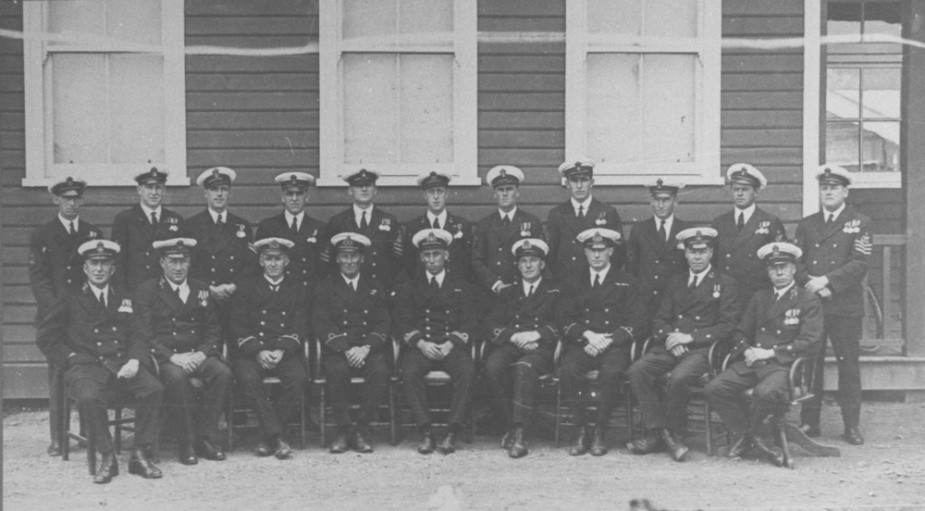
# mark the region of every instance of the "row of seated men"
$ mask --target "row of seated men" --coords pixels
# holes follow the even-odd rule
[[[382,317],[391,313],[391,331],[410,347],[401,361],[406,383],[407,399],[422,432],[421,452],[452,452],[467,402],[473,369],[471,358],[466,362],[466,350],[458,348],[472,342],[479,330],[479,286],[462,278],[463,271],[453,271],[453,248],[465,244],[469,232],[434,214],[434,221],[426,223],[410,237],[419,266],[408,271],[412,277],[398,285],[391,281],[391,287],[372,277],[377,276],[379,258],[375,239],[356,232],[347,235],[321,235],[323,226],[302,228],[311,218],[303,215],[307,188],[312,177],[294,172],[278,177],[283,187],[284,213],[259,224],[260,264],[250,266],[263,272],[249,272],[240,265],[239,276],[224,282],[220,278],[204,281],[185,277],[202,252],[196,252],[199,245],[207,245],[209,231],[197,239],[183,237],[151,242],[150,248],[139,248],[135,239],[135,258],[125,245],[132,246],[133,238],[146,233],[156,240],[158,230],[163,228],[168,236],[193,231],[196,218],[207,217],[217,233],[233,232],[230,242],[250,239],[246,228],[223,208],[213,208],[217,196],[226,208],[229,187],[235,176],[229,169],[212,169],[199,178],[206,190],[209,210],[189,220],[185,224],[158,204],[150,220],[143,213],[137,226],[120,214],[113,229],[114,238],[124,237],[124,243],[95,242],[96,251],[112,251],[111,272],[116,283],[123,288],[126,282],[154,266],[160,274],[135,285],[127,305],[132,324],[144,325],[130,339],[145,336],[156,357],[162,359],[160,377],[164,381],[169,400],[176,400],[176,410],[188,410],[192,403],[187,375],[196,374],[206,383],[205,413],[195,425],[189,415],[177,421],[186,433],[181,435],[181,461],[195,462],[196,453],[208,458],[224,458],[220,446],[214,440],[215,419],[221,407],[221,397],[230,383],[230,371],[223,367],[204,338],[207,329],[221,339],[223,330],[235,340],[240,354],[231,363],[246,395],[262,417],[272,407],[260,394],[261,384],[247,385],[248,379],[262,371],[287,372],[280,363],[311,335],[318,335],[330,351],[341,357],[326,357],[325,366],[332,373],[349,369],[365,371],[371,383],[377,380],[378,354],[385,343],[389,330],[375,332],[362,328],[374,323],[382,325]],[[648,258],[637,246],[643,245],[646,221],[634,228],[630,241],[624,245],[620,231],[607,228],[608,214],[605,210],[595,218],[593,210],[604,206],[590,198],[593,166],[586,161],[559,167],[572,192],[570,202],[551,211],[545,238],[548,243],[530,232],[533,226],[512,218],[519,213],[516,206],[517,187],[524,176],[513,166],[493,169],[489,176],[499,201],[499,215],[493,215],[502,227],[514,228],[509,240],[510,250],[499,249],[510,262],[507,265],[494,261],[514,275],[506,280],[498,274],[489,289],[498,296],[493,311],[509,311],[511,318],[498,324],[496,314],[491,314],[497,325],[487,334],[495,348],[486,361],[486,368],[497,395],[510,394],[498,401],[501,415],[509,419],[510,433],[504,436],[512,458],[527,454],[523,438],[523,418],[536,381],[533,377],[551,370],[550,341],[561,336],[570,347],[561,366],[563,386],[578,425],[588,425],[580,398],[580,377],[590,369],[601,368],[603,387],[602,406],[598,408],[597,429],[581,428],[577,443],[569,452],[581,454],[590,450],[593,454],[604,454],[604,428],[618,387],[616,384],[629,367],[626,347],[633,340],[656,330],[656,337],[664,336],[663,360],[655,358],[656,352],[643,359],[654,369],[678,360],[692,360],[705,339],[725,337],[738,320],[728,320],[734,306],[728,306],[721,326],[699,337],[682,332],[683,328],[672,321],[662,324],[652,320],[656,310],[665,309],[671,297],[663,296],[670,287],[671,274],[688,276],[679,272],[660,272],[658,266],[683,252],[681,271],[687,267],[693,280],[683,289],[708,290],[707,279],[714,279],[712,292],[706,297],[723,298],[730,303],[750,303],[740,297],[730,301],[741,285],[719,271],[723,264],[722,256],[715,267],[715,245],[723,237],[711,229],[699,229],[687,234],[699,241],[694,250],[690,246],[682,252],[673,245],[682,221],[673,217],[680,185],[659,181],[649,188],[656,217],[651,223],[656,248],[661,248],[667,257]],[[438,445],[430,428],[421,380],[416,375],[423,375],[436,364],[454,377],[454,399],[449,431]],[[346,215],[357,230],[369,229],[373,224],[373,234],[390,233],[393,239],[378,250],[402,256],[406,243],[399,243],[397,223],[381,218],[377,222],[374,207],[367,222],[366,211],[356,206],[364,189],[367,195],[375,195],[375,173],[364,170],[347,177],[356,204]],[[80,354],[60,348],[74,342],[69,331],[72,320],[61,320],[69,298],[50,301],[54,305],[41,314],[39,342],[52,361],[67,367],[71,374],[72,359]],[[275,318],[283,330],[294,330],[290,335],[263,331],[272,329],[274,319],[253,316],[261,308],[255,305],[261,286],[275,295],[280,289],[271,289],[283,281],[296,291],[289,293],[301,301],[300,310],[313,310],[312,319],[302,332],[293,329],[296,318],[307,315],[289,312],[290,319]],[[634,452],[648,452],[668,446],[677,459],[683,459],[685,449],[670,424],[659,425],[657,406],[642,410],[648,427],[645,438],[629,446]],[[371,298],[366,296],[362,313],[348,314],[349,306],[341,311],[324,309],[335,301],[335,288],[325,288],[352,284],[348,274],[368,276]],[[754,208],[754,193],[766,183],[758,170],[744,164],[728,172],[738,202],[737,181],[747,182],[751,192],[751,217],[728,215],[738,237],[748,232],[756,213],[764,213]],[[76,226],[66,218],[68,206],[78,209],[84,184],[69,178],[51,188],[62,212],[55,221],[70,238],[79,238],[80,226],[87,227],[82,221]],[[573,312],[562,313],[562,307],[553,307],[555,319],[542,328],[536,316],[510,309],[530,302],[535,292],[541,297],[567,296]],[[350,445],[362,451],[370,450],[364,430],[368,415],[362,413],[353,428],[341,422],[341,432],[331,450],[343,451]],[[129,211],[144,213],[146,196],[162,196],[165,174],[157,169],[139,176],[139,193],[144,204]],[[291,451],[270,420],[261,419],[264,440],[258,450],[285,458]],[[435,201],[444,215],[447,177],[434,172],[420,178],[430,205]],[[835,208],[841,215],[851,175],[842,169],[827,167],[819,174],[820,184],[843,189],[840,207]],[[857,238],[852,246],[857,251],[870,253],[868,225],[850,218],[841,231]],[[299,250],[302,234],[309,234],[304,243],[311,245],[318,259],[334,257],[338,271],[320,277],[321,263],[312,266],[304,252]],[[180,300],[165,314],[153,314],[152,305],[159,305],[153,296],[169,289]],[[160,473],[145,458],[144,442],[139,441],[130,465],[145,474]],[[791,289],[798,261],[803,268],[802,248],[786,245],[777,246],[792,260]],[[140,372],[137,362],[110,369],[110,380],[134,376]],[[564,239],[561,231],[578,226],[590,220],[592,228],[580,230],[574,239]],[[184,309],[210,310],[216,316],[215,325],[208,328],[196,322],[209,314]],[[637,277],[621,269],[614,252],[629,249],[627,269]],[[634,389],[641,396],[646,376],[630,371]],[[41,266],[36,260],[48,254],[39,236],[40,248],[33,244],[33,267]],[[759,221],[754,234],[769,234],[775,229],[770,221]],[[193,342],[178,349],[171,336],[190,337],[201,342]],[[298,391],[291,391],[281,408],[284,412],[297,401]],[[88,269],[92,257],[81,267],[91,282],[83,286],[83,295],[94,286]],[[840,283],[807,292],[822,298]],[[377,402],[380,392],[367,392],[367,411]],[[767,275],[756,252],[746,258]],[[233,261],[234,255],[211,254],[212,261]],[[106,441],[100,444],[108,467],[116,466],[113,456],[106,457]],[[804,289],[809,290],[816,278],[811,272],[804,279]],[[282,224],[280,236],[272,236],[272,222]],[[298,214],[291,213],[289,202],[300,202]],[[337,242],[329,246],[318,247],[320,238]],[[102,236],[90,227],[90,243]],[[811,356],[819,352],[811,349],[819,343],[811,340],[807,344]],[[761,280],[752,270],[743,281]],[[857,433],[846,417],[846,434]],[[360,280],[353,280],[353,293],[360,293]],[[698,373],[696,362],[686,362],[692,373]],[[204,278],[215,274],[217,263],[214,262]],[[709,329],[715,325],[700,325],[694,319],[695,329]],[[798,244],[807,244],[798,228]],[[746,363],[749,366],[764,359],[750,360],[746,354]],[[505,195],[514,208],[504,208]],[[584,204],[576,192],[584,188]],[[301,389],[299,382],[292,383],[290,389]],[[544,282],[553,288],[540,292]],[[819,192],[824,206],[827,192]],[[332,397],[335,397],[337,383],[332,383]],[[236,254],[246,260],[247,250]],[[164,315],[164,325],[154,325]],[[795,320],[788,316],[786,324],[792,325]],[[278,281],[272,274],[289,278]],[[261,238],[261,229],[271,236]],[[308,379],[299,373],[293,379]],[[723,217],[716,220],[721,229]],[[338,312],[347,314],[335,320]],[[687,253],[700,251],[699,257]],[[354,331],[346,326],[356,323]],[[323,330],[326,321],[331,330]]]

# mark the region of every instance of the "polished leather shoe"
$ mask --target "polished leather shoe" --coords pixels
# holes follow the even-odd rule
[[[345,453],[348,449],[348,438],[346,432],[340,432],[335,438],[330,447],[329,452],[335,454]]]
[[[568,454],[572,456],[578,456],[587,453],[591,447],[591,435],[590,428],[582,427],[579,431],[579,435],[574,446],[569,449]]]
[[[272,453],[266,440],[260,439],[254,451],[254,454],[259,457],[266,457],[271,455]]]
[[[448,432],[440,443],[436,446],[436,450],[442,454],[446,455],[454,453],[456,450],[456,439],[457,433],[453,432]]]
[[[783,453],[779,448],[767,446],[761,438],[757,435],[752,439],[752,444],[757,452],[769,461],[776,466],[780,467],[784,466],[784,458]]]
[[[353,446],[355,451],[361,453],[372,453],[374,450],[373,446],[366,440],[362,431],[358,429],[358,430],[354,432],[353,441]]]
[[[665,446],[663,440],[656,430],[652,430],[647,433],[645,437],[627,442],[626,446],[630,453],[637,455],[643,455],[664,450]]]
[[[529,452],[524,440],[524,434],[523,427],[516,427],[513,432],[508,453],[510,458],[517,459],[526,456]]]
[[[814,438],[820,436],[821,432],[819,426],[813,426],[809,424],[803,424],[798,428],[808,437]]]
[[[133,451],[129,461],[128,469],[130,474],[135,474],[147,479],[158,479],[162,477],[162,471],[150,460],[148,453],[148,449],[144,448],[136,448]]]
[[[670,453],[673,459],[679,462],[684,461],[689,450],[689,448],[683,444],[683,442],[674,435],[667,429],[662,429],[662,438]]]
[[[593,441],[590,450],[591,456],[601,456],[605,455],[608,451],[605,440],[605,431],[601,428],[596,428],[594,432]]]
[[[434,438],[433,433],[428,431],[422,434],[422,440],[420,444],[417,449],[419,453],[424,455],[431,454],[435,449],[436,442]]]
[[[729,458],[741,458],[748,450],[751,446],[752,442],[750,437],[746,434],[739,437],[730,447],[726,456]]]
[[[864,439],[858,427],[847,427],[842,437],[848,444],[855,445],[860,445],[864,444]]]
[[[275,444],[274,455],[278,460],[284,460],[292,458],[293,450],[285,440],[281,438],[277,438]]]
[[[225,461],[226,456],[223,450],[220,446],[213,443],[209,438],[203,437],[197,442],[196,449],[198,456],[205,459],[215,461]]]
[[[188,465],[194,465],[198,463],[198,460],[193,443],[191,442],[181,442],[179,448],[179,460],[181,464]]]
[[[62,451],[59,442],[54,441],[47,447],[47,454],[50,456],[60,456]]]
[[[118,475],[119,471],[118,462],[116,458],[112,452],[102,454],[99,467],[96,471],[93,481],[96,484],[106,484],[110,482],[114,476]]]

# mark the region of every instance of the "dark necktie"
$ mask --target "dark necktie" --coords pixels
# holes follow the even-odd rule
[[[577,216],[579,219],[583,219],[584,217],[584,212],[583,205],[579,205]]]
[[[74,221],[71,221],[69,225],[69,235],[72,237],[76,236],[77,232]]]
[[[182,298],[181,292],[181,288],[179,287],[177,287],[175,291],[178,298],[181,302],[185,304],[185,302]]]
[[[659,225],[658,232],[659,238],[659,242],[660,246],[665,246],[667,236],[666,235],[665,223],[664,220],[658,220]]]
[[[698,283],[698,276],[694,275],[689,286],[690,289],[694,289],[697,287]]]
[[[216,226],[220,229],[222,229],[224,226],[223,215],[218,215],[216,219]]]
[[[350,281],[350,287],[352,291],[356,292],[356,285],[355,281]]]
[[[293,217],[292,222],[290,226],[290,229],[293,235],[297,235],[298,233],[298,222],[297,217]]]
[[[744,212],[740,212],[738,216],[737,224],[737,230],[741,231],[744,227],[745,224],[744,219]]]
[[[440,287],[438,282],[435,276],[432,276],[430,282],[430,287],[434,290],[439,290]]]
[[[157,229],[158,225],[158,219],[156,213],[152,211],[151,214],[151,223],[155,231]]]
[[[509,226],[511,222],[509,216],[507,215],[502,215],[502,225],[503,227],[507,227]]]
[[[527,298],[531,297],[534,291],[535,285],[536,284],[531,284],[526,295]]]
[[[829,214],[826,216],[826,220],[825,225],[827,228],[831,226],[833,222],[833,220],[834,214]]]
[[[595,276],[594,282],[592,287],[595,288],[599,287],[601,284],[601,277],[599,273],[598,272]]]
[[[368,226],[368,224],[366,216],[366,211],[363,211],[362,214],[361,221],[359,225],[359,226],[361,230],[365,230]]]
[[[439,218],[435,217],[432,224],[432,228],[435,229],[440,229]]]
[[[103,308],[106,308],[106,301],[105,292],[101,292],[98,296],[98,300],[100,304]]]

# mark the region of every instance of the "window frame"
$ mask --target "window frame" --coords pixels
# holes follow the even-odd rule
[[[342,37],[343,19],[343,0],[319,1],[319,57],[320,145],[318,186],[345,186],[342,176],[361,168],[368,168],[383,173],[376,186],[414,186],[420,173],[439,167],[453,175],[453,185],[479,186],[477,154],[478,98],[477,81],[478,65],[477,36],[477,2],[469,0],[453,0],[453,33],[449,34],[450,46],[441,45],[439,41],[429,44],[425,41],[410,41],[399,35],[365,37],[360,41],[344,41]],[[453,163],[444,165],[424,164],[348,164],[344,162],[344,140],[345,132],[343,102],[343,53],[373,53],[394,55],[409,54],[453,54]]]
[[[625,164],[601,162],[595,166],[595,185],[635,185],[644,184],[659,176],[670,176],[695,185],[721,185],[725,182],[722,175],[720,147],[721,113],[721,65],[722,3],[710,0],[698,0],[698,36],[695,43],[689,38],[674,38],[616,35],[590,35],[587,26],[588,0],[569,0],[566,5],[566,147],[566,162],[589,156],[586,122],[587,60],[588,53],[614,54],[677,54],[697,56],[701,65],[695,69],[694,113],[695,161],[687,163]]]
[[[183,2],[161,1],[161,46],[155,46],[117,40],[103,36],[92,36],[97,41],[89,42],[78,41],[67,44],[50,44],[61,37],[48,31],[48,1],[36,1],[23,3],[24,51],[24,87],[26,154],[26,174],[22,181],[23,187],[47,187],[64,175],[80,176],[91,186],[136,186],[133,177],[153,166],[165,167],[170,171],[167,186],[188,186],[191,181],[187,174],[185,80],[185,15]],[[164,95],[164,141],[165,161],[125,164],[79,164],[55,163],[53,149],[53,76],[48,56],[55,53],[100,53],[104,54],[129,53],[161,55],[163,59]]]

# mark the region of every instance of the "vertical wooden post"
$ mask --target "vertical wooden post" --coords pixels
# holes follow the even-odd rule
[[[925,144],[920,143],[925,137],[925,96],[921,93],[925,88],[925,49],[905,45],[904,53],[905,69],[903,80],[903,111],[901,135],[901,145],[903,154],[903,187],[906,193],[905,208],[905,229],[907,237],[905,252],[905,279],[904,336],[906,343],[906,354],[910,356],[925,356],[925,203],[920,195],[925,189]],[[920,42],[925,42],[925,2],[905,2],[905,37]]]

